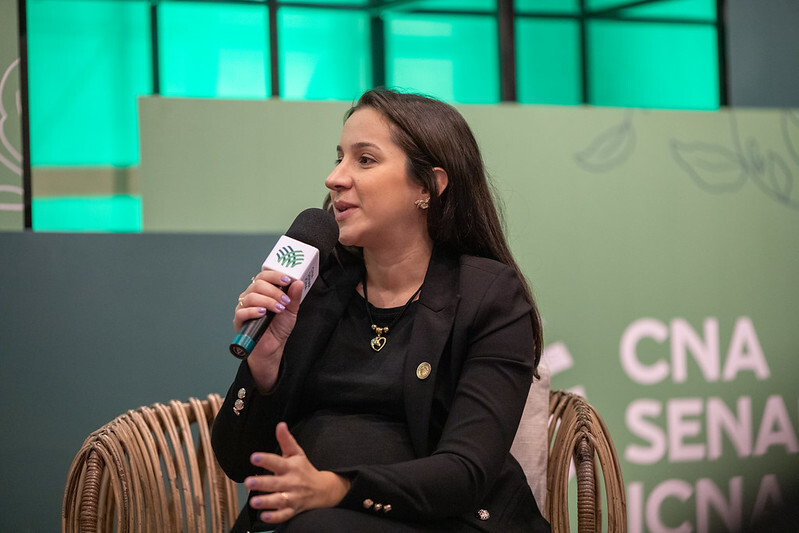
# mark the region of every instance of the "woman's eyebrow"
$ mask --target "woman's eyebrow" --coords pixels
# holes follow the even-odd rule
[[[362,141],[351,144],[352,149],[374,148],[375,149],[380,150],[380,148],[377,144],[366,141]],[[343,152],[342,146],[337,145],[336,149],[338,153],[339,152]]]

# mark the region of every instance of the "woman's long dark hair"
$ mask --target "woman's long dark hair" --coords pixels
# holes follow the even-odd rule
[[[543,346],[541,319],[529,285],[510,251],[479,148],[472,132],[465,120],[455,108],[441,101],[416,94],[399,92],[383,88],[376,88],[363,94],[356,104],[345,113],[345,121],[356,111],[363,108],[371,108],[382,114],[389,122],[393,140],[406,153],[409,174],[430,192],[430,199],[427,220],[429,234],[436,245],[442,245],[458,253],[490,258],[514,268],[525,289],[526,298],[532,307],[531,316],[535,335],[534,362],[537,368]],[[439,194],[434,167],[441,167],[448,174],[448,186]]]

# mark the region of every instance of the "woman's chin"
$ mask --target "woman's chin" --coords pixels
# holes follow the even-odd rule
[[[338,241],[341,245],[346,246],[361,246],[360,241],[355,236],[349,235],[346,233],[340,233]]]

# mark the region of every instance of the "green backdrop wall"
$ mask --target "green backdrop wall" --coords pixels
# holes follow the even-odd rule
[[[0,532],[49,533],[60,531],[61,502],[71,462],[86,436],[116,416],[138,406],[225,392],[238,361],[226,350],[233,336],[231,314],[238,295],[276,241],[277,235],[71,234],[16,232],[0,232],[0,402],[4,407],[0,412]]]
[[[740,529],[777,503],[799,473],[799,403],[794,382],[799,341],[794,333],[799,311],[799,113],[791,110],[725,110],[715,113],[502,105],[460,107],[476,132],[505,209],[511,243],[540,301],[546,328],[547,356],[555,372],[554,387],[580,389],[606,418],[622,460],[627,489],[631,531],[719,531]],[[345,104],[141,99],[141,195],[145,231],[281,231],[302,207],[317,205],[325,193],[322,181],[331,168]]]

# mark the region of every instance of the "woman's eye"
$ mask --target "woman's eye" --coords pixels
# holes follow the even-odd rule
[[[363,165],[371,165],[377,162],[375,159],[367,155],[362,155],[358,157],[358,164]],[[343,161],[343,156],[340,156],[335,159],[334,164],[336,166],[340,165]]]

